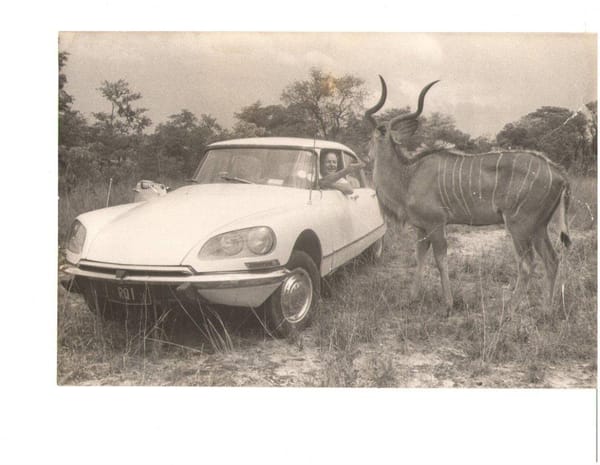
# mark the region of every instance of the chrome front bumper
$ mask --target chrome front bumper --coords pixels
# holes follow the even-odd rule
[[[118,275],[114,272],[115,267],[103,269],[98,265],[95,270],[85,269],[72,265],[62,265],[60,269],[62,276],[61,283],[65,288],[77,291],[76,280],[83,280],[111,282],[121,284],[141,284],[149,286],[160,285],[173,287],[179,292],[189,297],[191,292],[195,292],[209,302],[219,304],[237,306],[259,306],[271,295],[290,273],[286,268],[281,267],[276,269],[264,271],[194,274],[185,267],[177,267],[179,271],[185,270],[177,275],[167,275],[167,268],[136,267],[118,268],[122,272]]]

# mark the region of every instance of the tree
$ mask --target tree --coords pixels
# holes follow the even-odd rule
[[[73,97],[69,94],[68,94],[64,88],[67,82],[67,77],[62,71],[68,59],[68,52],[64,51],[59,53],[59,112],[64,112],[70,110],[73,101]]]
[[[89,128],[87,122],[80,112],[71,110],[68,110],[59,114],[59,145],[64,146],[71,147],[83,145],[86,143],[89,137]]]
[[[349,147],[356,153],[361,156],[364,156],[368,154],[370,138],[371,138],[372,130],[370,126],[365,123],[362,115],[354,114],[349,117],[347,122],[341,129],[338,135],[338,140]]]
[[[486,136],[479,136],[471,141],[474,146],[474,153],[484,153],[492,151],[496,142],[492,140]]]
[[[63,51],[58,55],[59,69],[58,107],[59,115],[59,146],[65,146],[70,147],[82,144],[86,139],[88,131],[87,122],[80,112],[73,110],[72,106],[74,99],[66,90],[67,78],[63,70],[67,63],[69,52]]]
[[[302,114],[309,124],[320,137],[336,140],[340,132],[351,116],[357,114],[362,107],[366,93],[364,87],[364,80],[355,76],[348,74],[338,78],[317,68],[311,68],[309,79],[295,82],[284,89],[281,99],[288,107],[296,109]]]
[[[587,121],[587,126],[589,133],[589,163],[590,167],[595,167],[597,159],[597,123],[598,119],[597,110],[597,101],[593,101],[586,104],[585,109],[585,114]]]
[[[504,127],[497,135],[496,138],[498,143],[501,147],[512,148],[533,148],[535,141],[529,134],[527,129],[518,125],[519,124],[508,123]]]
[[[186,109],[182,109],[179,113],[171,115],[166,123],[159,124],[152,136],[149,149],[157,163],[153,171],[159,176],[166,175],[173,176],[191,172],[196,166],[201,155],[208,144],[220,138],[223,130],[214,117],[204,114],[198,119],[193,113]],[[167,163],[161,163],[162,159]]]
[[[266,128],[258,126],[254,123],[245,121],[239,121],[233,126],[232,138],[244,138],[261,137],[272,136],[272,134],[268,134]]]
[[[107,175],[114,176],[117,172],[122,173],[129,171],[136,174],[138,169],[148,155],[147,147],[143,145],[146,139],[143,135],[143,131],[151,125],[151,120],[143,114],[148,110],[144,108],[135,108],[133,104],[141,99],[141,94],[131,91],[127,82],[121,79],[115,82],[104,81],[98,89],[109,102],[111,109],[110,113],[103,112],[93,113],[96,122],[92,128],[90,138],[94,143],[93,151],[101,158],[100,163],[105,167]]]
[[[464,151],[473,151],[475,147],[470,135],[457,129],[454,117],[437,112],[434,112],[424,119],[416,135],[422,144],[428,145],[432,145],[439,141],[450,143],[454,145],[458,149]]]
[[[92,114],[97,120],[101,129],[111,135],[128,135],[133,133],[140,134],[148,127],[152,124],[151,120],[143,114],[148,110],[145,108],[134,108],[132,104],[142,98],[140,93],[132,92],[129,88],[129,84],[121,79],[116,82],[104,81],[98,89],[109,102],[111,106],[111,113],[100,112]]]
[[[314,137],[314,128],[312,124],[308,124],[302,110],[296,105],[285,106],[281,105],[274,105],[262,106],[261,102],[258,101],[244,108],[239,112],[234,115],[238,121],[234,127],[234,134],[238,137],[267,136],[277,136]]]
[[[512,123],[508,123],[497,135],[497,142],[502,147],[538,150],[544,152],[553,160],[569,168],[573,167],[578,170],[587,170],[595,164],[595,153],[592,148],[593,140],[589,134],[591,130],[586,117],[581,111],[572,111],[567,108],[544,106]]]

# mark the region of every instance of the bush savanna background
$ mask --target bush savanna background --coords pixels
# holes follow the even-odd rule
[[[415,267],[413,230],[389,222],[383,261],[374,264],[360,257],[326,280],[318,314],[309,330],[283,340],[274,339],[263,326],[260,311],[206,308],[193,314],[182,308],[152,327],[100,321],[87,308],[80,297],[58,286],[58,385],[338,386],[345,387],[595,387],[597,339],[597,100],[576,109],[542,106],[505,125],[493,138],[473,137],[457,128],[453,116],[435,112],[422,117],[421,127],[408,144],[410,150],[442,140],[467,153],[520,148],[541,151],[568,170],[572,188],[569,220],[573,243],[568,251],[558,245],[561,262],[553,308],[541,306],[544,281],[540,265],[531,281],[527,298],[516,311],[508,312],[504,303],[515,283],[517,273],[510,241],[501,227],[470,228],[456,225],[449,228],[449,263],[451,284],[457,301],[453,315],[446,319],[440,294],[439,279],[430,253],[424,291],[415,301],[409,298],[409,287]],[[238,110],[234,127],[224,129],[211,114],[196,115],[185,108],[160,123],[147,118],[143,96],[125,79],[92,83],[106,103],[106,109],[89,120],[76,110],[76,98],[65,90],[68,77],[68,51],[59,52],[59,172],[58,263],[64,262],[61,247],[74,217],[86,211],[132,201],[136,181],[149,178],[177,189],[192,175],[208,143],[238,137],[271,136],[315,137],[343,142],[359,154],[366,154],[370,131],[361,118],[367,95],[362,77],[354,75],[337,76],[317,67],[281,90],[280,102],[256,102]],[[391,107],[380,115],[382,121],[411,109]],[[558,244],[556,228],[550,223],[551,238]]]

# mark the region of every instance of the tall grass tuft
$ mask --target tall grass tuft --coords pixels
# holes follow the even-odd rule
[[[595,178],[583,177],[571,178],[571,199],[569,209],[569,226],[575,229],[585,231],[595,229],[597,221],[597,181]]]

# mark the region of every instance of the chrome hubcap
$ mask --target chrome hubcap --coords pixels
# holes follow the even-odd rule
[[[281,306],[284,319],[291,323],[296,323],[302,320],[308,312],[311,306],[313,295],[313,286],[310,276],[307,271],[301,268],[296,268],[287,278],[282,285],[281,294]]]

